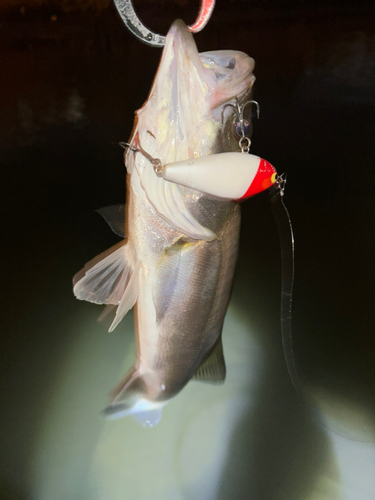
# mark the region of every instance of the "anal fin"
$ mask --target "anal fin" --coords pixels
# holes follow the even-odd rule
[[[215,384],[219,384],[224,382],[226,374],[226,369],[224,357],[221,336],[215,344],[213,349],[207,358],[203,362],[199,367],[192,379]]]

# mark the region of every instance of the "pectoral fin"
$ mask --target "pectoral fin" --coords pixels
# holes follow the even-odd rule
[[[73,290],[76,297],[81,300],[84,300],[98,304],[113,304],[118,306],[115,318],[109,330],[112,331],[126,314],[134,305],[138,296],[138,274],[140,265],[136,260],[130,247],[123,241],[104,252],[85,265],[85,266],[73,279],[74,286]]]
[[[219,384],[224,382],[226,374],[226,369],[224,357],[221,336],[217,341],[210,355],[205,359],[196,372],[192,378],[193,380],[197,380],[209,383]]]
[[[137,264],[127,284],[122,297],[118,306],[115,317],[109,329],[109,332],[112,332],[127,313],[134,305],[137,300],[138,296],[139,288],[139,280],[138,278],[139,274],[140,264]]]

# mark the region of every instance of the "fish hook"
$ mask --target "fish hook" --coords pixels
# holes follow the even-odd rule
[[[135,11],[131,0],[114,0],[115,5],[121,18],[130,32],[145,44],[155,47],[163,47],[165,44],[165,36],[157,34],[148,29],[139,19]],[[192,33],[196,33],[202,30],[208,22],[212,14],[216,0],[201,0],[201,7],[196,21],[191,25],[187,27]]]
[[[148,153],[139,145],[136,147],[133,145],[129,143],[125,142],[119,142],[118,145],[119,145],[124,149],[128,148],[132,151],[136,153],[141,153],[152,165],[156,174],[158,177],[162,177],[162,163],[160,159],[156,158],[154,158]]]
[[[246,153],[250,150],[251,140],[247,136],[245,128],[244,111],[248,104],[255,104],[256,108],[257,118],[258,120],[260,116],[260,107],[258,102],[254,100],[247,100],[244,104],[240,104],[236,97],[235,103],[229,103],[225,104],[222,108],[221,115],[221,123],[222,129],[224,122],[224,112],[227,107],[231,107],[235,110],[240,128],[240,133],[239,146],[242,152]],[[250,125],[247,122],[246,125]]]

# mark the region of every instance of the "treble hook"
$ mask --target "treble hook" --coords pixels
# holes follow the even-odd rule
[[[157,34],[148,29],[139,19],[135,11],[131,0],[114,0],[115,5],[123,21],[131,33],[144,43],[154,47],[163,47],[165,44],[165,36]],[[202,30],[208,22],[212,14],[216,0],[201,0],[201,4],[200,11],[196,20],[192,25],[188,26],[188,28],[192,33],[196,33]]]
[[[259,120],[260,112],[260,107],[258,102],[254,100],[247,100],[244,104],[240,104],[236,97],[235,103],[229,103],[225,104],[222,108],[221,115],[221,123],[222,129],[224,122],[224,112],[227,107],[230,107],[234,109],[236,113],[240,126],[241,136],[239,140],[239,146],[242,152],[248,152],[251,144],[251,140],[247,137],[245,132],[244,115],[244,110],[248,104],[255,104],[256,108],[257,117]]]
[[[260,107],[258,102],[254,100],[250,100],[246,101],[243,105],[240,105],[240,104],[237,98],[236,99],[235,103],[229,103],[225,104],[222,108],[221,115],[221,122],[223,127],[224,119],[224,112],[227,107],[231,107],[232,108],[236,111],[237,117],[240,123],[242,136],[245,136],[244,129],[244,116],[243,118],[245,108],[249,104],[255,104],[256,108],[257,119],[259,119],[260,115]]]

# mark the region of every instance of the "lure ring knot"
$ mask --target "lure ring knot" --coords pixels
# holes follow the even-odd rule
[[[279,193],[281,197],[284,196],[285,189],[287,178],[286,174],[284,173],[276,176],[275,184],[279,191]]]

